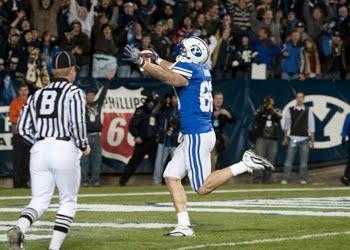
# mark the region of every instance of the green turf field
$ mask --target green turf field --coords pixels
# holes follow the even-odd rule
[[[350,189],[341,187],[311,186],[250,185],[238,186],[227,185],[210,195],[200,197],[192,193],[188,195],[191,219],[196,233],[196,237],[188,238],[170,238],[163,236],[175,222],[176,217],[170,204],[171,200],[165,187],[146,186],[142,187],[135,187],[81,188],[79,202],[79,209],[69,235],[62,249],[197,249],[330,249],[350,249],[349,243],[350,235]],[[29,201],[29,190],[7,190],[0,190],[0,249],[6,249],[5,233],[9,226],[14,224],[21,210]],[[27,235],[26,250],[47,249],[52,226],[58,201],[56,196],[52,201],[52,205],[48,211]]]

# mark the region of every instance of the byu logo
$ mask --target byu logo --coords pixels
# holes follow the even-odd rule
[[[341,136],[340,134],[342,129],[343,123],[348,112],[350,112],[350,106],[346,103],[339,99],[334,97],[321,95],[309,95],[305,97],[305,106],[312,109],[315,119],[316,128],[315,137],[315,149],[324,149],[333,147],[337,146],[341,144]],[[288,109],[295,105],[295,99],[286,105],[283,110],[283,116]]]
[[[192,54],[198,57],[202,56],[202,52],[200,48],[198,46],[194,45],[190,47],[192,48],[190,49]]]

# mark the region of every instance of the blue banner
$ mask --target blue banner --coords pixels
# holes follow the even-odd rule
[[[303,91],[305,94],[306,105],[311,108],[315,116],[316,127],[315,140],[315,148],[311,150],[310,161],[311,168],[321,164],[325,165],[346,159],[346,151],[342,148],[340,134],[345,116],[350,110],[348,103],[350,100],[350,85],[349,81],[319,81],[290,82],[282,80],[250,81],[227,79],[229,80],[214,80],[213,85],[214,91],[220,91],[224,93],[224,105],[230,108],[237,119],[236,123],[227,126],[225,130],[230,142],[229,146],[226,150],[219,158],[219,166],[223,167],[233,163],[239,161],[243,152],[248,148],[252,147],[252,143],[248,139],[248,129],[252,122],[255,111],[262,101],[264,96],[271,94],[275,99],[275,106],[283,111],[293,104],[294,96],[297,91]],[[10,134],[8,130],[8,118],[6,114],[6,108],[2,107],[0,115],[0,175],[8,174],[11,164],[11,145]],[[138,90],[141,88],[147,91],[156,91],[161,96],[171,91],[170,87],[159,82],[149,79],[115,79],[110,84],[109,89],[115,90],[122,86],[127,89],[132,90]],[[104,158],[104,172],[121,172],[124,162],[113,159]],[[99,87],[104,84],[104,80],[94,79],[82,79],[77,83],[83,88]],[[284,149],[280,144],[276,162],[278,166],[282,166],[284,161],[285,153]],[[151,172],[153,167],[146,163],[138,172]],[[282,132],[280,130],[279,142],[281,142]]]

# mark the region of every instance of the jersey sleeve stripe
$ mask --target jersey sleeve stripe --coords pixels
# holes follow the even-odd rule
[[[192,74],[187,73],[183,71],[178,70],[173,68],[172,70],[174,73],[178,73],[178,74],[182,75],[187,78],[191,78],[192,76]]]
[[[181,70],[182,71],[192,74],[193,72],[193,71],[182,68],[183,67],[174,66],[173,69]]]

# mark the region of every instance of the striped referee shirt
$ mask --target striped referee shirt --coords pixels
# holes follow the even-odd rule
[[[76,86],[64,79],[56,79],[44,88],[36,91],[33,95],[29,97],[27,103],[22,109],[18,124],[18,129],[19,133],[28,143],[33,144],[38,140],[46,138],[73,138],[77,147],[83,150],[87,147],[88,143],[85,118],[86,101],[84,92]]]

